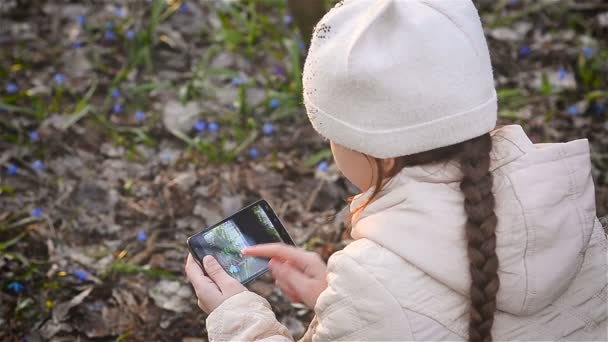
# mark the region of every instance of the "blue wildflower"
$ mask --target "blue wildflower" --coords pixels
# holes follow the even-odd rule
[[[18,294],[24,291],[25,287],[22,283],[15,281],[16,282],[11,282],[7,287],[8,290],[16,294]]]
[[[120,97],[121,93],[119,89],[117,88],[112,88],[111,92],[111,96],[114,98],[116,98]]]
[[[35,208],[31,211],[31,215],[32,217],[37,219],[42,217],[43,215],[43,211],[39,208]]]
[[[519,4],[520,0],[509,0],[508,3],[509,5],[513,6]]]
[[[42,171],[44,169],[44,165],[41,160],[37,160],[32,163],[32,168],[37,171]]]
[[[329,165],[326,161],[322,161],[324,162],[319,163],[317,169],[322,172],[327,172],[329,169]]]
[[[566,78],[567,74],[567,73],[566,69],[562,66],[560,66],[559,71],[559,80],[564,80]]]
[[[186,3],[182,3],[179,8],[179,12],[182,13],[187,13],[188,11],[188,5],[187,7]]]
[[[594,53],[594,49],[591,47],[585,47],[583,50],[583,52],[585,56],[587,59],[591,59],[593,57]]]
[[[80,16],[76,16],[75,20],[79,26],[84,26],[86,23],[86,17],[83,15],[78,15]]]
[[[9,164],[7,170],[7,174],[10,176],[16,175],[18,171],[18,170],[17,166],[13,164]]]
[[[245,83],[245,82],[242,78],[238,77],[234,77],[236,78],[233,78],[231,82],[233,86],[234,85],[241,85]]]
[[[77,278],[80,282],[83,282],[89,279],[89,274],[85,271],[80,269],[72,272],[72,275]]]
[[[596,103],[595,105],[595,109],[598,114],[600,114],[604,113],[606,109],[606,105],[602,103]]]
[[[136,36],[136,32],[133,30],[128,30],[126,34],[126,38],[129,40],[134,40]]]
[[[289,15],[285,15],[283,18],[283,23],[286,25],[291,25],[293,22],[293,18]]]
[[[273,74],[276,76],[283,76],[285,75],[285,71],[282,67],[277,65],[273,69]]]
[[[109,30],[113,30],[114,28],[114,23],[110,21],[109,20],[106,24],[106,29]]]
[[[137,240],[141,242],[143,242],[147,240],[147,236],[145,231],[142,230],[137,233]]]
[[[217,132],[219,129],[219,125],[216,123],[214,122],[210,122],[212,123],[209,123],[208,127],[210,132]]]
[[[254,159],[258,157],[259,156],[259,152],[257,148],[251,148],[248,153],[250,157]]]
[[[306,46],[301,40],[298,44],[299,48],[301,52],[305,52],[306,50]]]
[[[134,115],[134,119],[139,122],[144,121],[146,117],[145,118],[145,113],[142,111],[136,111]]]
[[[531,53],[531,48],[529,46],[525,45],[519,49],[519,56],[522,57],[528,57]]]
[[[13,83],[8,83],[10,84],[7,84],[5,89],[7,93],[12,94],[14,94],[18,92],[18,88],[17,84]]]
[[[126,17],[126,10],[124,8],[120,7],[116,7],[113,12],[116,17],[122,18]]]
[[[275,109],[280,106],[280,101],[277,99],[272,99],[270,102],[270,107],[271,109]]]
[[[118,103],[116,103],[113,107],[113,112],[117,114],[122,112],[123,110],[122,104]]]
[[[274,132],[274,128],[272,124],[273,123],[265,123],[263,126],[263,133],[266,135],[270,135]]]
[[[579,114],[579,111],[576,105],[572,105],[567,108],[567,113],[571,116],[575,116]]]
[[[39,134],[37,131],[31,131],[29,134],[29,138],[31,142],[36,142],[40,139]]]
[[[80,40],[76,40],[73,44],[73,48],[77,49],[82,48],[83,44]]]
[[[105,40],[112,41],[116,39],[116,36],[114,32],[112,31],[106,31],[105,35],[104,36]]]
[[[196,131],[200,133],[201,132],[205,131],[206,127],[207,126],[205,122],[201,120],[199,120],[195,123],[194,127]]]
[[[54,75],[54,82],[58,85],[63,85],[66,79],[64,75],[60,73],[58,73]]]

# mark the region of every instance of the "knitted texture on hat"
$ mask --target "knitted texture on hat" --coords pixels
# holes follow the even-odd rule
[[[484,134],[495,128],[497,117],[497,102],[489,53],[478,13],[471,0],[351,0],[340,3],[324,16],[315,28],[303,74],[304,102],[312,125],[321,135],[343,146],[379,158],[387,158],[413,154],[462,142]]]

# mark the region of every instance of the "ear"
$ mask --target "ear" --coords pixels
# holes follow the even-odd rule
[[[389,159],[384,159],[382,160],[385,177],[391,174],[396,164],[396,162],[395,158],[387,158]]]

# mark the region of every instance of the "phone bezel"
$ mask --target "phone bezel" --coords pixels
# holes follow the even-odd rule
[[[194,248],[192,248],[191,243],[195,237],[202,235],[219,226],[225,222],[259,204],[274,225],[284,243],[295,246],[295,244],[282,223],[272,208],[265,199],[261,199],[243,208],[222,220],[199,232],[187,238],[187,246],[190,252],[205,274],[206,274],[204,267],[202,265],[202,260],[195,252]],[[252,275],[247,279],[241,282],[244,285],[248,284],[270,270],[266,265],[266,267]]]

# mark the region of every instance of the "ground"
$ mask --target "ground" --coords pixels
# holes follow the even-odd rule
[[[4,0],[0,5],[0,329],[1,341],[205,341],[204,317],[182,272],[187,253],[186,238],[263,196],[274,207],[297,244],[320,253],[325,259],[348,242],[340,212],[355,189],[339,175],[324,141],[310,128],[301,101],[301,65],[307,51],[282,0],[236,1],[187,0],[87,1]],[[608,12],[606,1],[502,0],[477,0],[491,51],[499,97],[501,124],[521,124],[535,142],[559,142],[583,138],[590,139],[599,217],[608,214],[607,56]],[[298,337],[313,316],[303,305],[289,303],[267,277],[252,283],[249,287],[270,300],[279,319]]]

